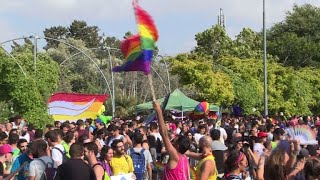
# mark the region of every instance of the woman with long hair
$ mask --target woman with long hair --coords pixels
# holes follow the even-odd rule
[[[225,173],[224,178],[227,180],[239,180],[246,179],[246,169],[248,165],[248,161],[246,156],[243,152],[236,150],[232,150],[234,151],[231,151],[225,162]]]
[[[305,179],[307,180],[316,179],[320,179],[320,162],[319,158],[315,157],[310,157],[312,158],[307,159],[306,164],[305,162],[304,169]]]
[[[102,166],[108,175],[108,176],[112,176],[112,171],[110,166],[110,162],[113,156],[113,150],[112,148],[108,146],[104,146],[101,150],[99,160],[99,162]]]
[[[300,149],[300,145],[299,141],[293,140],[291,141],[283,140],[278,143],[278,144],[275,150],[274,150],[266,161],[264,168],[264,179],[267,180],[289,180],[294,179],[295,176],[303,169],[304,163],[305,162],[297,162],[296,160],[298,152],[299,154]],[[295,168],[293,169],[294,164],[297,164]]]

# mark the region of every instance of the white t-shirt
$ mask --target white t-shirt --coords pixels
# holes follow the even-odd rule
[[[54,167],[56,168],[60,165],[62,164],[63,160],[63,154],[58,150],[59,148],[63,153],[65,153],[65,149],[64,148],[61,144],[58,144],[54,146],[55,148],[52,148],[51,154],[52,158],[54,161],[55,162]],[[58,149],[54,149],[57,148],[58,148]]]
[[[160,139],[161,143],[163,140],[162,139],[162,135],[161,137],[160,133],[156,132],[158,133],[150,133],[150,135],[154,136],[156,141],[158,140],[156,139]]]
[[[14,123],[16,122],[11,122],[12,124],[12,128],[14,129],[18,129],[18,126]]]
[[[34,159],[34,160],[30,162],[29,169],[29,176],[35,177],[35,180],[40,180],[44,179],[43,175],[47,165],[49,163],[48,167],[53,167],[50,165],[54,162],[53,161],[50,157],[46,156],[43,156],[38,159]],[[41,162],[42,159],[45,163],[45,165],[42,161]],[[41,160],[39,160],[40,158]]]
[[[176,129],[176,134],[179,135],[181,131],[181,129],[179,128]]]
[[[220,132],[220,140],[219,141],[224,144],[225,144],[224,136],[228,137],[227,136],[227,134],[225,129],[221,127],[219,128],[218,128]]]
[[[264,151],[263,151],[265,148],[263,144],[259,143],[255,143],[253,149],[253,151],[257,151],[260,157],[262,155]]]
[[[27,131],[26,135],[22,136],[20,134],[19,139],[23,139],[27,140],[28,144],[30,141],[30,136],[28,132]]]
[[[117,136],[119,137],[112,138],[109,140],[108,145],[109,146],[111,147],[111,143],[112,144],[114,140],[119,139],[123,140],[124,138],[124,136],[122,135]]]
[[[199,142],[200,138],[204,136],[204,135],[197,133],[195,135],[194,133],[194,138],[196,143],[199,144]]]

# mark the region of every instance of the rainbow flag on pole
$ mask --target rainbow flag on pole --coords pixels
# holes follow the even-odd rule
[[[113,68],[113,72],[130,71],[143,71],[146,75],[150,74],[151,69],[150,68],[151,63],[153,55],[153,51],[155,50],[155,43],[158,39],[158,32],[156,27],[151,17],[145,10],[140,7],[136,1],[134,1],[133,4],[134,9],[139,33],[135,35],[124,40],[121,45],[121,49],[127,61],[125,64]]]
[[[102,106],[104,101],[107,99],[108,95],[85,94],[67,93],[56,93],[51,96],[48,103],[48,111],[49,115],[52,115],[54,120],[57,121],[67,121],[65,120],[74,121],[81,119],[92,118],[92,119],[96,118],[98,114],[100,109]]]

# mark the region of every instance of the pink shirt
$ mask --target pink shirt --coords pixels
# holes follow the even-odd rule
[[[188,158],[184,155],[179,154],[179,160],[177,166],[173,169],[169,169],[168,165],[167,167],[166,165],[164,172],[163,180],[189,180],[189,165]]]

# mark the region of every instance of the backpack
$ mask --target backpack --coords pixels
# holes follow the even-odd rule
[[[156,138],[156,149],[158,154],[161,154],[162,147],[162,143],[160,139],[158,138]]]
[[[53,180],[55,176],[56,172],[56,169],[54,167],[54,163],[53,159],[51,164],[49,161],[46,165],[45,161],[39,158],[38,160],[40,160],[45,166],[45,170],[42,176],[41,175],[41,179],[46,180]]]
[[[66,152],[61,151],[59,148],[53,147],[52,150],[55,149],[59,151],[62,155],[63,159],[62,158],[62,163],[64,163],[68,161],[69,159],[69,157],[68,157]]]
[[[144,153],[145,149],[143,149],[139,152],[135,152],[133,148],[131,148],[130,151],[130,155],[132,159],[134,168],[134,173],[136,177],[137,180],[143,180],[146,167],[145,164],[145,158]]]

